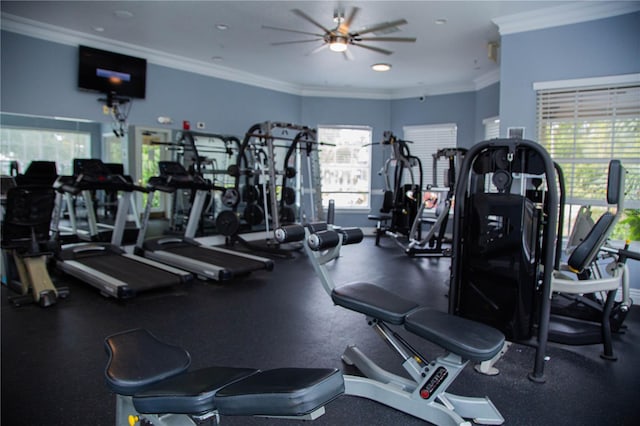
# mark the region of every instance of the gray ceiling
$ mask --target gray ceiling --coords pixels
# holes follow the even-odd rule
[[[71,45],[73,41],[147,58],[150,62],[178,67],[280,90],[304,93],[344,93],[392,97],[407,94],[430,94],[469,90],[498,80],[499,64],[488,58],[487,43],[500,41],[499,29],[494,20],[509,22],[565,12],[568,6],[573,11],[586,3],[599,4],[599,11],[620,2],[515,1],[127,1],[3,1],[1,3],[3,28],[25,33],[52,34]],[[348,15],[352,7],[360,8],[350,30],[355,31],[374,25],[403,18],[409,23],[398,27],[398,31],[384,36],[418,38],[414,43],[371,42],[370,45],[394,51],[390,56],[355,46],[348,47],[354,59],[348,60],[341,54],[326,49],[311,54],[321,41],[284,45],[271,45],[279,42],[311,39],[309,35],[264,29],[264,25],[314,33],[322,30],[293,13],[291,9],[299,9],[325,27],[334,28],[333,16],[336,8],[343,8]],[[391,71],[383,73],[373,72],[369,66],[380,62],[392,64]],[[227,27],[224,31],[217,28],[221,23]],[[435,22],[440,19],[447,20],[443,25]]]

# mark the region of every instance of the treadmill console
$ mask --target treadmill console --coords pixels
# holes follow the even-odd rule
[[[112,174],[109,168],[99,159],[73,159],[73,174],[74,178],[89,182],[106,182],[111,180]]]
[[[160,180],[163,184],[182,188],[201,189],[208,190],[210,185],[199,175],[190,174],[181,163],[172,161],[161,161],[158,163],[160,175]]]

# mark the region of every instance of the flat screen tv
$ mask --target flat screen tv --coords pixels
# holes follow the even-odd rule
[[[93,91],[125,97],[145,99],[146,91],[146,59],[139,58],[102,50],[84,46],[79,46],[79,52],[78,85],[80,89]]]

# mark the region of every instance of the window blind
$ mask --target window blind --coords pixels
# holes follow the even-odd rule
[[[483,123],[485,131],[485,140],[493,139],[495,138],[499,138],[500,123],[499,116],[488,118],[483,120]]]
[[[562,167],[565,177],[567,204],[605,205],[607,172],[608,163],[612,159],[619,159],[628,171],[626,178],[626,208],[640,208],[640,84],[622,84],[613,86],[596,86],[565,89],[537,90],[537,110],[538,140],[548,151],[553,159]]]
[[[444,124],[410,126],[403,126],[404,140],[413,142],[408,145],[412,155],[420,158],[423,167],[424,183],[425,187],[430,184],[434,184],[433,179],[433,156],[439,149],[446,148],[453,148],[457,147],[457,126],[453,123],[444,123]],[[437,166],[437,185],[443,187],[445,182],[444,177],[449,166],[448,159],[439,159]]]

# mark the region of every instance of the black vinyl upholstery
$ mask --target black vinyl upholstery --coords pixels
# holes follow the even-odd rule
[[[496,329],[481,323],[427,308],[420,308],[406,316],[404,327],[409,331],[428,340],[465,359],[476,361],[483,361],[491,359],[502,350],[505,339],[503,334]]]
[[[105,371],[105,376],[108,384],[115,392],[125,395],[132,395],[145,389],[161,381],[186,371],[190,365],[191,361],[189,353],[182,348],[165,343],[159,340],[147,330],[141,329],[136,329],[116,334],[105,339],[105,348],[109,356],[108,362]]]
[[[407,300],[376,285],[364,282],[358,282],[339,287],[333,290],[331,296],[334,303],[345,308],[356,311],[392,324],[399,325],[403,323],[406,315],[419,306],[417,303]]]
[[[253,415],[300,416],[310,413],[332,401],[344,392],[344,381],[341,373],[338,369],[281,368],[261,372],[223,388],[217,393],[216,398],[219,412],[223,415]]]
[[[255,368],[211,367],[193,371],[170,378],[146,390],[136,393],[132,399],[136,410],[142,413],[156,413],[165,412],[181,414],[201,414],[216,409],[216,392],[228,385],[258,372]]]
[[[140,413],[152,414],[171,413],[178,414],[199,415],[216,410],[222,415],[244,415],[302,416],[315,411],[344,393],[344,382],[341,372],[336,369],[308,368],[284,368],[262,371],[250,368],[212,367],[186,372],[191,362],[189,353],[184,349],[162,342],[145,329],[134,329],[109,336],[105,340],[105,347],[109,356],[105,373],[107,384],[120,395],[131,396],[134,407]]]
[[[595,258],[598,252],[609,236],[623,210],[625,179],[626,171],[619,160],[611,160],[609,164],[607,187],[607,203],[611,205],[616,205],[616,213],[606,212],[600,217],[583,241],[575,248],[568,260],[567,263],[572,269],[578,272],[582,272]]]

